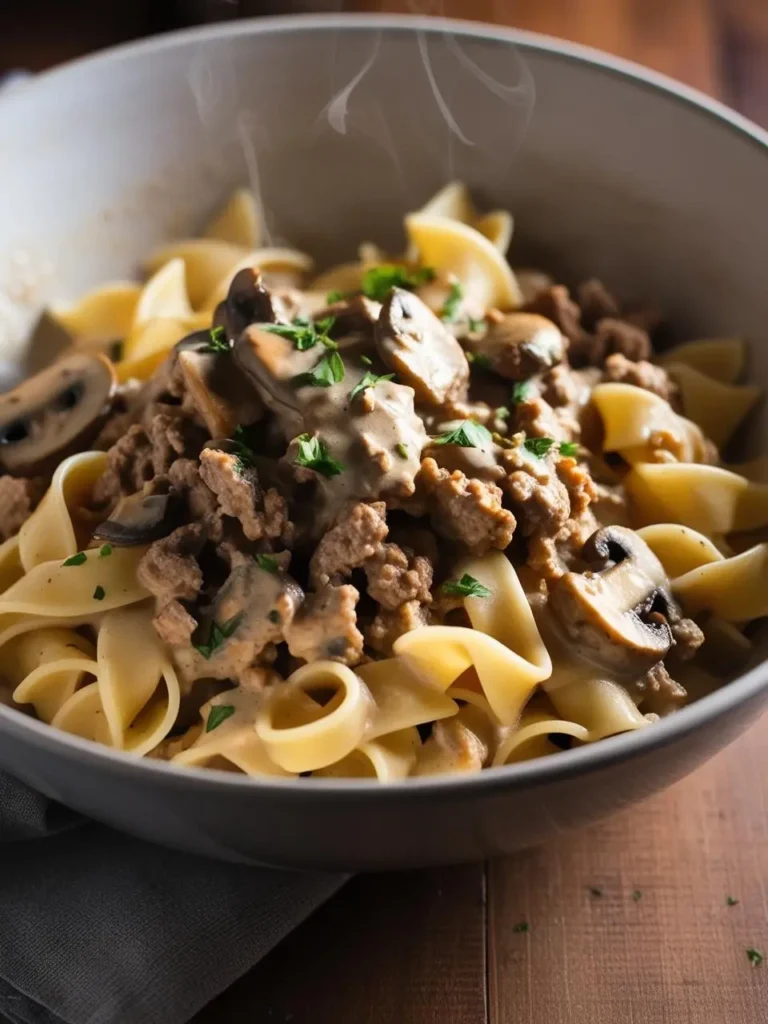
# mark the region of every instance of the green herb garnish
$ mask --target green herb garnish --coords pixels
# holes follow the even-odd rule
[[[475,597],[486,598],[492,596],[492,591],[466,572],[460,579],[447,581],[442,585],[441,590],[448,595],[464,597]]]
[[[530,391],[530,384],[526,381],[521,381],[514,384],[511,397],[513,403],[517,403],[525,401],[528,399]]]
[[[295,464],[311,469],[328,478],[338,475],[345,469],[344,465],[332,457],[323,441],[319,438],[306,433],[298,436],[298,449]]]
[[[206,660],[209,660],[214,652],[234,633],[238,626],[242,617],[239,613],[227,622],[221,625],[214,622],[212,624],[208,642],[204,644],[197,644],[193,645]]]
[[[740,901],[738,899],[731,896],[727,896],[726,901],[725,900],[727,906],[731,907],[739,904]]]
[[[765,955],[761,950],[751,947],[746,950],[746,954],[752,966],[757,967],[763,963],[765,959]]]
[[[210,337],[205,349],[206,351],[216,353],[230,352],[230,346],[223,326],[218,326],[210,330]]]
[[[206,723],[206,734],[216,728],[223,722],[234,714],[236,708],[232,705],[225,705],[221,704],[212,706]]]
[[[523,921],[514,925],[512,929],[512,933],[527,933],[530,931],[530,927],[528,923]]]
[[[494,410],[494,417],[498,419],[507,419],[510,414],[510,409],[506,406],[500,406]]]
[[[403,459],[408,459],[408,452],[407,445],[401,442],[395,445],[395,450],[399,456]]]
[[[453,323],[458,319],[461,304],[463,297],[463,289],[460,283],[455,282],[451,285],[449,294],[444,304],[441,316],[444,322]]]
[[[280,624],[280,614],[275,610],[273,610],[268,613],[268,619],[274,624]]]
[[[327,293],[326,298],[326,304],[331,305],[336,303],[344,299],[344,293],[339,290],[332,290]]]
[[[106,543],[99,549],[99,558],[107,557],[111,555],[113,551],[113,547],[110,543]]]
[[[251,447],[250,438],[245,428],[239,425],[233,430],[233,435],[229,442],[231,449],[231,453],[235,459],[235,468],[238,473],[242,474],[245,470],[254,466],[255,462],[255,453]]]
[[[349,394],[350,401],[354,400],[356,397],[368,388],[377,386],[376,384],[382,381],[388,381],[394,379],[394,374],[377,375],[371,371],[367,371],[362,378],[353,388]]]
[[[273,574],[277,572],[279,567],[277,561],[272,556],[264,554],[255,554],[255,559],[260,569]]]
[[[360,361],[362,365],[369,366],[373,365],[373,360],[366,355],[360,355]]]
[[[465,420],[461,425],[450,431],[432,438],[432,443],[438,445],[453,444],[463,447],[481,447],[492,440],[492,435],[486,427],[471,420]]]
[[[631,895],[632,901],[639,902],[642,898],[642,891],[638,890],[634,890]]]
[[[562,442],[559,446],[559,454],[568,457],[574,457],[578,454],[579,448],[579,444],[575,442]]]
[[[104,589],[101,585],[97,585],[94,591],[93,595],[93,599],[100,601],[104,599],[106,595]]]
[[[87,559],[85,552],[77,552],[77,553],[69,557],[62,563],[62,567],[75,566],[79,566],[85,563]]]
[[[491,360],[486,354],[480,353],[468,353],[465,354],[469,363],[476,368],[483,370],[489,370],[491,367]]]
[[[397,287],[409,290],[414,290],[424,284],[434,280],[436,274],[432,268],[421,268],[411,272],[405,267],[392,264],[384,264],[369,268],[364,274],[361,285],[361,290],[365,296],[376,301],[383,302],[387,297],[392,289]]]
[[[471,333],[480,333],[486,325],[485,319],[481,318],[468,317],[468,328]]]
[[[523,443],[523,447],[537,458],[541,458],[545,456],[556,443],[553,438],[545,437],[537,437],[533,438],[527,438]]]
[[[336,320],[332,316],[316,322],[310,322],[306,317],[296,317],[291,325],[277,324],[259,324],[260,329],[273,333],[292,341],[296,349],[300,351],[305,351],[314,347],[319,343],[330,349],[334,350],[339,346],[328,335]]]
[[[292,381],[296,387],[329,387],[343,379],[344,375],[344,364],[338,352],[334,351],[325,353],[311,371],[295,376]]]

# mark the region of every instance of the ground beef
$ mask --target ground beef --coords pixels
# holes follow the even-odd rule
[[[514,418],[514,430],[524,432],[527,437],[551,437],[558,441],[570,441],[580,436],[580,425],[567,408],[554,409],[543,397],[533,396],[515,404],[513,408]]]
[[[389,543],[383,545],[377,555],[367,561],[364,566],[368,582],[367,593],[385,609],[395,609],[406,602],[415,600],[422,603],[428,603],[431,599],[430,587],[432,583],[433,571],[432,565],[428,559],[420,555],[408,554],[397,544]]]
[[[682,618],[677,621],[669,623],[675,644],[674,653],[676,658],[686,661],[692,658],[704,642],[704,635],[701,629],[694,621],[688,618]]]
[[[360,595],[354,586],[346,584],[338,587],[326,585],[308,596],[284,634],[291,655],[309,662],[325,659],[338,661],[348,665],[357,664],[361,659],[363,647],[363,637],[356,625],[356,606]]]
[[[451,472],[438,466],[434,459],[426,458],[422,462],[417,485],[424,489],[432,523],[436,531],[450,540],[458,540],[474,554],[482,554],[493,548],[504,550],[511,541],[516,525],[515,516],[502,506],[502,492],[498,486],[491,482],[467,478],[459,469]]]
[[[171,485],[184,499],[189,520],[213,522],[219,515],[219,503],[216,496],[203,480],[200,471],[200,463],[195,459],[179,458],[171,466],[168,473],[168,479]]]
[[[388,532],[385,515],[386,510],[383,502],[366,503],[352,502],[345,506],[335,524],[320,540],[310,562],[310,577],[315,586],[326,584],[331,580],[347,576],[356,568],[361,567],[369,559],[377,555]]]
[[[599,320],[606,318],[616,318],[620,316],[621,310],[618,302],[599,279],[594,278],[582,282],[577,288],[577,298],[581,313],[581,322],[587,329],[592,329]]]
[[[554,458],[534,458],[518,447],[502,451],[500,460],[508,475],[502,482],[502,487],[507,494],[524,536],[540,532],[545,535],[554,536],[565,523],[570,516],[570,503],[567,489],[558,477]]]
[[[185,647],[190,645],[192,636],[198,624],[197,620],[193,617],[179,601],[174,599],[164,604],[152,621],[159,638],[172,647]]]
[[[603,379],[612,382],[625,383],[648,390],[672,404],[676,404],[678,389],[663,367],[657,366],[645,360],[633,361],[621,353],[614,353],[606,359]]]
[[[644,699],[650,699],[655,707],[659,707],[662,712],[683,703],[687,696],[686,690],[672,678],[663,662],[659,662],[649,670],[635,686]]]
[[[652,347],[648,333],[640,327],[620,319],[612,318],[605,318],[597,322],[594,335],[597,348],[604,358],[612,354],[619,353],[633,361],[648,360],[652,354]]]
[[[560,457],[555,465],[558,477],[567,490],[570,507],[570,518],[581,519],[591,504],[597,499],[598,492],[587,465],[571,457]]]
[[[365,639],[368,646],[375,651],[386,656],[391,656],[394,642],[405,633],[429,624],[430,620],[429,610],[417,600],[411,600],[402,604],[394,610],[382,609],[376,616],[372,622],[365,630]]]
[[[192,601],[196,598],[203,584],[203,575],[196,559],[208,537],[202,523],[191,523],[175,530],[168,536],[153,543],[139,563],[137,573],[138,581],[156,597],[161,608],[168,602],[175,599]]]
[[[553,407],[560,407],[572,405],[579,400],[580,389],[577,384],[568,365],[564,364],[559,364],[542,376],[542,398]]]
[[[47,479],[42,477],[32,478],[18,478],[3,475],[0,479],[0,539],[4,541],[15,535],[40,502],[47,488]]]
[[[568,289],[562,285],[553,285],[537,293],[534,298],[522,307],[523,311],[539,314],[554,322],[572,345],[580,343],[585,333],[580,321],[581,313],[579,306],[571,299]]]
[[[239,520],[246,538],[256,541],[264,538],[289,540],[292,531],[285,499],[274,489],[269,489],[266,494],[262,491],[255,468],[243,465],[237,457],[222,451],[205,448],[200,455],[200,475],[203,481],[217,497],[223,514]]]
[[[153,460],[153,447],[150,439],[143,427],[134,423],[108,452],[108,469],[104,476],[111,475],[116,482],[120,494],[126,495],[135,493],[143,488],[144,484],[156,476]]]

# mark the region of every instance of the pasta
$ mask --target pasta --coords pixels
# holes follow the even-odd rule
[[[262,778],[402,780],[499,768],[640,729],[710,693],[759,657],[754,624],[768,615],[768,456],[740,462],[722,457],[761,396],[742,380],[747,352],[741,339],[702,339],[656,354],[641,311],[626,308],[596,279],[569,291],[540,270],[515,270],[506,258],[514,224],[508,211],[478,211],[464,183],[452,182],[405,219],[405,254],[386,254],[374,240],[360,243],[357,260],[322,270],[301,250],[265,245],[258,202],[239,188],[199,236],[168,242],[146,255],[144,282],[111,281],[49,311],[72,342],[53,364],[0,400],[0,667],[16,708],[63,731],[128,754]]]

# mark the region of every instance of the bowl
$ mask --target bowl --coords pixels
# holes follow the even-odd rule
[[[23,359],[25,332],[43,303],[132,271],[151,245],[197,228],[232,186],[248,180],[259,185],[274,238],[287,238],[328,261],[350,256],[363,233],[384,245],[398,243],[402,215],[452,178],[464,178],[483,201],[515,212],[514,262],[552,268],[565,280],[596,274],[622,295],[650,298],[666,311],[679,338],[735,333],[752,339],[751,379],[768,385],[768,347],[758,344],[765,328],[764,269],[768,262],[768,233],[759,215],[768,177],[768,135],[723,106],[656,74],[590,50],[532,34],[441,20],[334,15],[228,23],[125,46],[44,74],[0,100],[0,135],[7,158],[0,163],[0,332],[3,360]],[[0,706],[0,765],[56,800],[119,829],[169,846],[231,860],[298,868],[379,869],[463,861],[505,853],[549,839],[659,790],[693,770],[757,719],[768,697],[768,667],[762,665],[651,728],[541,759],[469,776],[415,780],[389,786],[351,781],[270,781],[139,760],[57,732],[12,709]],[[764,420],[755,425],[753,441],[764,435]]]

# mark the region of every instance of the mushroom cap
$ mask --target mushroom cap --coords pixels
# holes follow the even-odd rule
[[[490,326],[486,333],[473,347],[473,351],[487,357],[493,370],[510,380],[523,380],[552,368],[564,359],[568,344],[559,329],[552,321],[543,316],[533,313],[517,312],[501,315],[497,312],[489,315]]]
[[[432,405],[439,405],[465,397],[469,375],[469,365],[462,348],[445,326],[417,296],[403,289],[393,288],[382,306],[375,332],[376,348],[384,362],[399,375],[401,382],[413,388],[418,399]]]
[[[212,438],[229,437],[238,425],[250,425],[260,420],[264,414],[264,406],[249,379],[235,362],[232,352],[210,352],[210,331],[204,331],[191,334],[176,345],[176,360],[194,405],[205,423]]]
[[[122,499],[107,520],[98,526],[93,535],[94,539],[111,543],[116,546],[136,546],[146,544],[166,536],[179,524],[179,515],[180,509],[176,493],[172,492],[146,495],[140,492]]]
[[[599,568],[581,573],[569,572],[553,584],[550,593],[550,605],[565,633],[575,645],[578,654],[615,676],[623,678],[637,678],[665,657],[673,643],[672,634],[664,616],[674,607],[663,567],[651,550],[635,532],[624,527],[612,526],[596,531],[584,546],[583,555],[586,561],[595,561]],[[654,610],[660,602],[665,614],[657,615]]]
[[[266,323],[289,322],[291,318],[289,304],[267,288],[260,270],[254,266],[240,271],[232,278],[226,300],[217,307],[214,314],[214,326],[224,326],[229,340],[233,341],[252,323]]]
[[[95,437],[110,411],[117,384],[114,365],[101,354],[78,352],[66,356],[0,397],[0,465],[4,470],[17,476],[32,476],[51,472],[64,457],[85,446]]]

